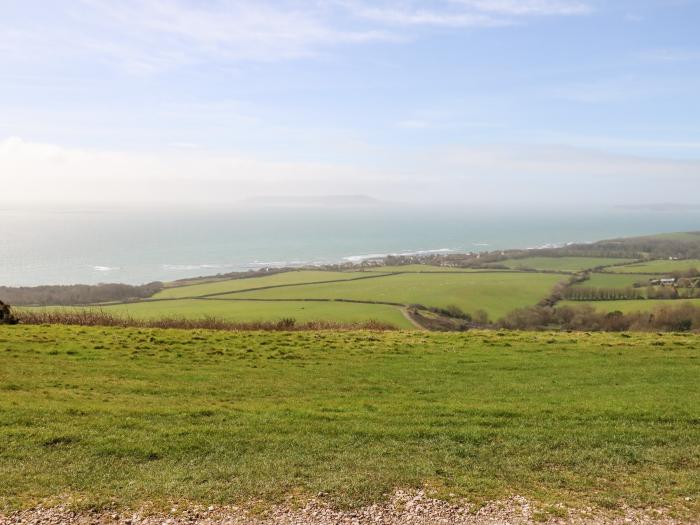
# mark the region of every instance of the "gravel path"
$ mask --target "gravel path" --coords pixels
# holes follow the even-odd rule
[[[456,505],[426,497],[423,492],[409,493],[399,491],[387,502],[350,511],[333,510],[323,503],[323,494],[309,503],[305,508],[295,508],[284,506],[275,507],[262,515],[254,515],[240,507],[190,507],[186,509],[173,508],[168,514],[100,512],[75,513],[64,507],[39,508],[22,511],[6,516],[0,515],[0,525],[61,525],[65,524],[88,525],[179,525],[192,524],[215,525],[435,525],[493,525],[497,524],[522,525],[549,523],[578,525],[599,524],[623,525],[632,524],[654,524],[671,525],[700,523],[700,517],[696,520],[675,520],[662,510],[635,511],[628,509],[618,513],[603,515],[588,509],[568,513],[563,510],[547,514],[538,513],[525,498],[516,496],[508,500],[493,502],[479,509],[466,505]]]

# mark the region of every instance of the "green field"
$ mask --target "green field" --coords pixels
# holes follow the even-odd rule
[[[178,317],[194,319],[209,316],[228,321],[237,322],[276,321],[285,318],[293,318],[299,323],[322,320],[346,323],[362,322],[372,320],[388,323],[403,329],[410,329],[414,328],[398,308],[393,306],[334,302],[288,301],[271,302],[248,301],[182,299],[170,301],[147,301],[136,303],[83,308],[90,310],[95,310],[142,319],[157,319],[171,317]],[[44,307],[39,309],[73,310],[79,307]]]
[[[652,311],[655,307],[663,305],[673,307],[688,303],[692,304],[696,306],[700,306],[700,299],[680,299],[668,300],[651,299],[647,300],[624,300],[602,301],[561,301],[557,306],[574,306],[589,305],[601,311],[611,312],[614,311],[620,311],[624,313],[643,312]]]
[[[389,266],[371,267],[363,269],[362,272],[378,272],[382,273],[393,272],[416,272],[420,273],[445,272],[454,272],[458,273],[463,272],[472,272],[499,271],[497,270],[490,270],[467,268],[446,267],[421,264],[411,264],[409,265]]]
[[[589,279],[573,286],[584,287],[613,288],[623,288],[632,287],[635,283],[640,282],[648,284],[650,279],[657,279],[659,276],[651,275],[646,275],[626,274],[622,273],[618,274],[600,273],[591,273]]]
[[[622,273],[644,273],[665,274],[677,271],[686,271],[693,268],[700,269],[700,260],[693,259],[687,260],[656,260],[622,266],[608,269],[611,271]]]
[[[638,241],[636,240],[650,241],[660,240],[667,241],[675,241],[692,244],[698,244],[700,241],[700,232],[675,232],[671,233],[666,233],[644,236],[628,238],[622,240],[631,241]]]
[[[514,269],[524,268],[547,271],[557,271],[574,272],[604,266],[608,266],[633,261],[630,259],[606,258],[580,257],[528,257],[524,258],[512,259],[501,261],[494,264],[504,265]]]
[[[320,271],[293,271],[280,273],[267,276],[226,280],[166,288],[154,296],[154,298],[176,298],[195,297],[210,294],[215,294],[267,286],[277,286],[313,282],[351,279],[359,277],[367,277],[367,274],[360,272],[336,272]]]
[[[222,297],[268,299],[344,299],[395,302],[405,304],[419,303],[428,306],[444,307],[454,303],[468,313],[482,309],[495,319],[518,307],[533,305],[548,294],[556,283],[562,280],[562,276],[550,274],[504,273],[491,273],[439,274],[406,274],[385,276],[380,278],[323,284],[318,284],[279,288],[231,294]]]
[[[332,502],[353,505],[374,501],[395,488],[434,487],[440,496],[459,495],[478,502],[518,494],[546,504],[562,502],[578,507],[667,506],[687,515],[697,515],[700,484],[700,340],[695,335],[527,333],[483,332],[440,334],[421,332],[228,332],[20,325],[0,328],[0,509],[70,502],[86,507],[109,505],[136,507],[146,503],[168,509],[174,500],[207,504],[259,500],[264,503],[327,492]]]
[[[294,318],[299,322],[324,320],[342,322],[358,322],[374,320],[390,323],[399,328],[414,328],[402,313],[401,305],[422,304],[428,307],[443,307],[455,305],[470,313],[480,309],[485,310],[494,321],[516,308],[533,305],[550,293],[554,285],[564,279],[562,275],[509,272],[446,272],[424,273],[416,271],[399,274],[372,272],[293,271],[262,277],[228,280],[166,288],[152,299],[120,304],[103,304],[98,307],[105,312],[129,315],[136,318],[182,317],[197,318],[211,316],[230,321],[274,321],[284,318]],[[335,300],[365,301],[366,304],[340,302]],[[393,305],[371,304],[374,302],[397,303]],[[309,299],[324,300],[318,302]]]

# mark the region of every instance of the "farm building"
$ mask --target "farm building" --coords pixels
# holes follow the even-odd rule
[[[671,286],[675,285],[677,280],[674,278],[664,278],[660,279],[654,279],[649,282],[653,285],[667,286]]]

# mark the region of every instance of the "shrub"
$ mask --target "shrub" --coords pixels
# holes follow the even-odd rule
[[[116,315],[100,310],[78,309],[80,310],[24,311],[17,313],[18,321],[25,324],[59,324],[89,326],[106,326],[151,328],[204,329],[232,331],[250,331],[254,330],[273,331],[334,330],[375,330],[379,331],[396,330],[395,326],[388,323],[372,320],[361,322],[345,323],[326,321],[312,321],[298,324],[294,318],[286,318],[276,321],[233,322],[214,317],[190,318],[166,317],[158,319],[138,319],[128,316]]]
[[[164,285],[160,282],[154,282],[137,286],[116,283],[92,285],[53,285],[30,287],[0,287],[0,296],[6,301],[16,305],[60,305],[64,306],[133,300],[150,297],[162,289]]]
[[[609,312],[599,312],[589,305],[559,307],[559,308],[538,306],[518,309],[510,313],[496,323],[495,327],[520,330],[558,329],[584,331],[605,331],[618,332],[631,330],[644,331],[681,331],[700,330],[700,309],[689,302],[672,306],[662,305],[657,307],[650,312],[640,312],[624,313],[619,311]]]

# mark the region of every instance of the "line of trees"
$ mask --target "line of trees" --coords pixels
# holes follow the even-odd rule
[[[609,331],[613,332],[632,331],[666,331],[681,332],[700,329],[700,308],[690,303],[663,305],[655,307],[651,312],[640,312],[624,313],[619,311],[609,312],[601,312],[588,305],[557,307],[558,308],[537,306],[514,310],[494,325],[495,327],[516,330],[541,330],[546,329],[584,331]]]
[[[683,259],[700,259],[700,232],[693,232],[680,239],[665,237],[646,237],[605,240],[590,244],[575,244],[554,248],[546,248],[523,250],[501,250],[486,252],[424,254],[408,256],[391,256],[384,259],[384,264],[395,264],[422,263],[460,267],[480,268],[487,267],[496,268],[499,263],[506,259],[515,259],[535,256],[550,257],[584,256],[591,257],[623,258],[641,261],[645,260],[674,258]],[[629,264],[629,262],[621,262],[618,264]]]
[[[686,299],[700,298],[700,289],[696,288],[685,288],[669,286],[649,286],[645,288],[626,287],[624,288],[600,287],[570,287],[565,289],[562,293],[562,298],[566,300],[575,301],[595,301],[628,300],[658,299],[663,300]]]
[[[593,301],[616,300],[626,300],[645,299],[646,297],[643,291],[637,288],[630,287],[622,288],[598,287],[570,287],[563,291],[563,298],[567,300],[578,301]]]
[[[666,286],[662,286],[658,287],[648,287],[646,293],[648,299],[683,299],[700,298],[700,289],[694,288],[689,288]]]
[[[7,303],[17,306],[36,305],[44,306],[53,305],[67,306],[111,302],[122,302],[147,298],[162,290],[163,286],[162,282],[154,282],[136,286],[131,285],[114,283],[93,285],[50,285],[31,287],[12,287],[0,286],[0,298]]]
[[[382,321],[370,320],[358,322],[312,321],[300,323],[294,318],[284,318],[277,321],[262,321],[236,322],[212,316],[208,316],[200,318],[166,317],[155,319],[141,319],[123,315],[114,314],[96,309],[89,310],[71,309],[59,310],[48,311],[21,311],[16,314],[20,323],[33,325],[42,324],[59,324],[85,326],[129,327],[148,328],[171,328],[191,330],[199,329],[233,331],[255,331],[259,330],[270,331],[340,330],[367,330],[388,331],[397,329],[394,325]]]

